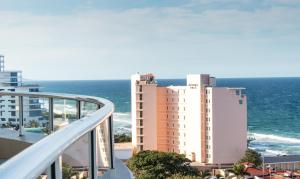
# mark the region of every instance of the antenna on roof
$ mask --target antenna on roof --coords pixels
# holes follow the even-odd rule
[[[0,72],[3,72],[4,70],[4,56],[2,55],[0,55]]]

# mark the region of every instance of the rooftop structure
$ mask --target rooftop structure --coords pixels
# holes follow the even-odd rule
[[[136,151],[147,150],[156,150],[168,152],[175,152],[184,154],[193,161],[208,164],[229,164],[234,163],[242,157],[247,148],[247,99],[244,93],[245,88],[235,88],[217,87],[215,78],[207,74],[199,75],[187,75],[187,86],[158,86],[153,74],[149,74],[143,75],[137,74],[132,76],[131,81],[132,129],[132,143]]]

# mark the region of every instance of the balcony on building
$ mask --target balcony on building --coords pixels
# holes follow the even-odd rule
[[[100,178],[134,178],[131,172],[122,161],[115,157],[114,147],[113,120],[114,104],[105,99],[96,97],[65,94],[60,94],[36,92],[14,92],[0,91],[0,96],[16,96],[16,123],[1,123],[0,132],[0,178],[12,178],[16,179],[27,178],[25,179],[42,178],[60,179],[66,176],[66,171],[73,171],[68,173],[70,178],[89,178],[93,179]],[[34,103],[29,106],[30,110],[37,111],[39,116],[38,120],[26,120],[24,116],[29,112],[24,104],[25,99],[35,99]]]

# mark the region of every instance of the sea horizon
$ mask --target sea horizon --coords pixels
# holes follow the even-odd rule
[[[130,78],[126,78],[126,79],[121,78],[119,79],[61,79],[63,80],[55,79],[44,80],[36,79],[23,79],[24,84],[25,83],[30,82],[48,82],[73,81],[130,81]],[[279,77],[273,76],[268,76],[266,77],[216,77],[220,80],[225,79],[279,79],[296,78],[300,78],[300,76],[277,76]],[[158,78],[155,80],[186,80],[186,78]]]

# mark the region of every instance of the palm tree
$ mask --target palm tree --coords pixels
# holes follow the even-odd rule
[[[232,170],[229,171],[234,174],[238,179],[243,179],[245,174],[246,174],[244,165],[239,164],[235,164]]]
[[[210,173],[208,170],[204,171],[201,170],[199,173],[199,177],[200,179],[204,179],[212,175]]]

